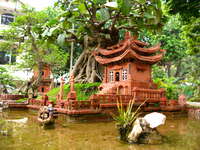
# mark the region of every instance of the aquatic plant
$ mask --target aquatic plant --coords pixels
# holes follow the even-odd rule
[[[7,136],[11,134],[12,130],[12,125],[8,123],[5,119],[1,118],[0,119],[0,135]]]
[[[134,106],[135,102],[135,100],[130,100],[126,108],[123,104],[122,101],[118,101],[117,104],[118,115],[112,115],[113,119],[115,120],[119,131],[120,137],[121,140],[126,141],[127,141],[127,134],[131,131],[133,124],[140,114],[140,110],[142,106],[146,101],[145,101],[141,104],[133,111]]]

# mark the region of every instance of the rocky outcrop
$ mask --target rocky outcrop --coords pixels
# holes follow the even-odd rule
[[[148,114],[144,116],[144,118],[149,125],[151,129],[152,127],[152,129],[157,127],[161,125],[164,125],[166,120],[166,116],[160,113],[155,112]]]
[[[157,127],[164,124],[166,119],[166,116],[160,113],[154,113],[156,112],[148,114],[142,118],[139,118],[134,122],[133,127],[127,138],[129,143],[133,143],[148,144],[158,144],[162,143],[162,137],[158,131],[156,130],[156,126]]]

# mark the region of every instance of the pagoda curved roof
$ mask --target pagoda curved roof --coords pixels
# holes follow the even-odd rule
[[[163,56],[163,53],[158,54],[153,56],[142,56],[138,54],[134,51],[130,50],[132,49],[127,49],[129,50],[126,50],[123,54],[113,58],[112,59],[108,58],[104,58],[100,56],[95,56],[95,58],[99,63],[105,65],[103,64],[108,64],[110,63],[119,61],[125,58],[134,58],[138,60],[152,64],[153,64],[161,60]]]
[[[132,47],[131,48],[139,52],[147,53],[151,53],[149,54],[154,53],[160,51],[160,46],[161,44],[160,43],[152,47],[148,48],[142,48],[135,44],[130,46]]]
[[[137,59],[141,61],[147,62],[151,64],[155,63],[161,60],[163,56],[164,50],[160,49],[160,44],[158,44],[152,47],[147,48],[146,46],[149,44],[138,40],[134,37],[131,36],[130,33],[126,33],[124,40],[121,41],[117,44],[110,47],[104,48],[106,49],[100,48],[99,48],[96,50],[94,52],[95,59],[101,64],[106,64],[122,60],[123,59],[130,58]]]

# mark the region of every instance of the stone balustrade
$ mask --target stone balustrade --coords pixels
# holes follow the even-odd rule
[[[90,96],[90,100],[92,101],[97,100],[95,101],[99,101],[100,104],[112,103],[117,104],[118,101],[122,101],[123,103],[127,103],[131,100],[133,100],[133,96],[129,95],[117,95],[101,94],[94,94],[94,96],[93,94],[91,98]]]
[[[71,110],[79,110],[90,109],[91,107],[91,101],[87,100],[88,101],[77,101],[71,100],[69,101],[68,102],[68,109]]]
[[[91,113],[92,112],[99,111],[105,108],[111,107],[112,108],[116,108],[118,102],[122,102],[123,105],[128,105],[129,101],[131,100],[135,100],[134,106],[142,103],[146,100],[146,104],[142,105],[145,106],[149,104],[159,103],[161,107],[162,106],[166,106],[166,102],[165,91],[162,89],[158,90],[152,89],[147,89],[135,88],[132,90],[133,94],[131,95],[120,95],[114,94],[116,95],[110,94],[93,94],[89,99],[89,100],[80,101],[76,100],[57,100],[55,107],[59,110],[66,111],[67,113],[78,114],[83,114],[87,111]],[[30,99],[29,101],[29,105],[43,106],[44,104],[44,100],[40,100]],[[160,107],[157,108],[160,109]]]
[[[132,92],[132,94],[136,101],[140,101],[155,102],[160,102],[162,99],[163,98],[165,97],[165,91],[163,89],[157,90],[152,89],[148,89],[134,88]]]
[[[136,87],[148,89],[149,88],[157,89],[157,84],[156,84],[152,82],[148,83],[150,82],[142,82],[135,80],[134,80],[131,82],[132,86],[132,87]]]
[[[2,94],[4,95],[0,95],[0,100],[16,100],[20,99],[25,98],[25,95],[14,95],[6,94]]]
[[[30,106],[31,105],[37,105],[41,106],[44,105],[44,100],[38,100],[34,99],[30,99],[28,101]]]

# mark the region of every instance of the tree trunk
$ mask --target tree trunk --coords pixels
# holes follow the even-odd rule
[[[102,78],[99,72],[99,68],[97,63],[91,51],[85,50],[79,57],[75,64],[74,68],[73,69],[73,73],[75,77],[75,82],[86,83],[91,83],[95,82],[102,81]]]
[[[176,71],[174,76],[177,77],[179,77],[181,72],[181,60],[177,63],[176,67]]]
[[[75,64],[72,72],[75,78],[75,82],[86,83],[90,83],[102,81],[102,69],[98,63],[96,61],[92,53],[92,49],[93,50],[97,47],[105,47],[110,46],[117,43],[119,38],[118,31],[119,30],[115,30],[109,35],[111,35],[111,39],[99,37],[93,37],[85,36],[83,45],[84,49],[82,53],[79,57]]]
[[[165,67],[165,71],[167,74],[168,79],[170,76],[171,78],[171,63],[167,63]]]
[[[41,63],[38,63],[38,73],[39,71],[37,78],[33,78],[29,81],[25,83],[25,84],[21,86],[18,92],[21,93],[26,94],[24,95],[28,97],[29,95],[31,98],[36,97],[38,96],[38,92],[37,90],[39,86],[40,82],[42,79],[42,73],[43,67],[43,63],[39,62]]]

